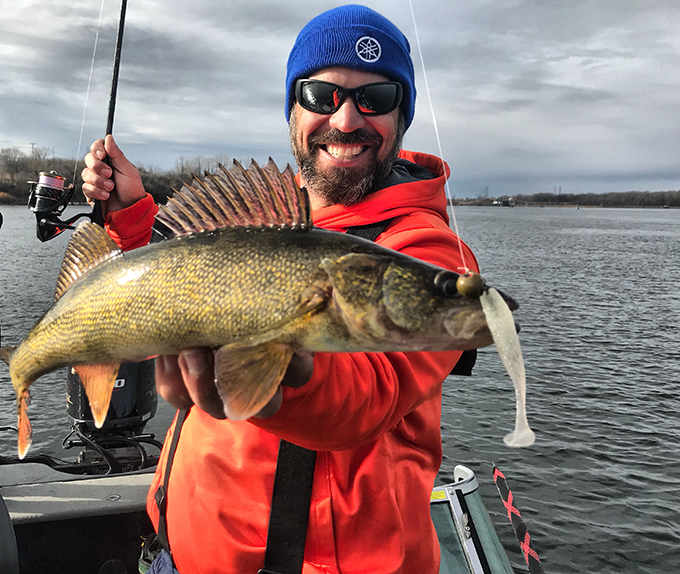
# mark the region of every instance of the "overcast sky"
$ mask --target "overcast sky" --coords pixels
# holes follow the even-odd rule
[[[474,197],[487,185],[491,196],[556,190],[570,193],[680,189],[680,2],[676,0],[412,0],[432,100],[445,158],[452,168],[451,189],[455,195]],[[117,141],[135,163],[163,169],[174,167],[177,157],[226,155],[263,162],[271,155],[280,165],[291,161],[283,105],[286,58],[298,32],[312,16],[341,3],[328,0],[232,0],[129,0],[114,128]],[[101,0],[0,0],[0,147],[18,147],[30,153],[32,143],[62,157],[83,157],[91,142],[105,131],[114,47],[120,0],[105,0],[82,146],[77,153]],[[415,120],[404,141],[407,149],[439,153],[408,0],[375,0],[364,3],[389,17],[410,38],[416,70],[418,97]]]

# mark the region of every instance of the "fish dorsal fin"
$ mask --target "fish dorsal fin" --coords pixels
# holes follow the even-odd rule
[[[57,285],[55,293],[55,301],[59,299],[68,288],[81,277],[105,261],[123,256],[122,251],[108,234],[101,226],[88,222],[84,222],[77,227],[68,243],[57,281]]]
[[[307,193],[298,186],[290,165],[281,173],[271,158],[263,169],[253,160],[247,170],[236,160],[230,170],[221,165],[214,174],[206,173],[203,180],[194,174],[192,184],[185,184],[180,191],[176,191],[160,209],[157,219],[177,236],[230,227],[281,228],[293,228],[308,229],[312,227],[310,203]]]

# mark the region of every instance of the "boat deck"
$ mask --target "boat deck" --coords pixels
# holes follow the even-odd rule
[[[20,574],[98,573],[103,564],[109,564],[107,572],[136,572],[143,537],[153,533],[153,527],[145,511],[146,498],[153,476],[153,469],[119,475],[83,477],[57,471],[38,463],[0,465],[0,494],[4,500],[13,528],[16,546],[9,545],[2,550],[15,553],[14,558],[6,554],[0,558],[0,571],[14,574],[18,570],[5,567],[3,560],[18,562]],[[0,536],[7,542],[12,533],[1,532]]]
[[[0,494],[4,500],[14,526],[48,520],[69,520],[91,516],[122,514],[144,511],[148,492],[153,476],[153,469],[120,475],[86,477],[66,474],[37,463],[0,466]]]

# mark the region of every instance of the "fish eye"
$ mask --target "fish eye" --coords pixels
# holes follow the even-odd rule
[[[437,290],[447,297],[458,297],[459,295],[457,288],[457,282],[459,275],[451,271],[439,271],[435,277],[434,283]]]

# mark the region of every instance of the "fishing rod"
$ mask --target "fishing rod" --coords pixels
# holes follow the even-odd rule
[[[67,185],[65,177],[61,176],[55,171],[41,172],[37,181],[29,181],[30,186],[28,207],[36,216],[36,226],[37,237],[43,242],[52,239],[65,230],[75,228],[73,224],[82,217],[88,217],[92,222],[104,226],[104,215],[101,202],[93,199],[93,208],[91,213],[80,213],[66,220],[59,219],[75,192],[75,188],[73,183]],[[121,9],[119,19],[114,59],[106,129],[106,135],[112,134],[119,75],[121,55],[127,5],[127,0],[121,0]]]
[[[105,136],[112,134],[115,111],[121,55],[126,12],[127,4],[127,0],[122,0],[119,21],[114,59],[110,94],[106,130]],[[95,199],[93,208],[92,217],[93,222],[102,226],[104,225],[104,216],[101,201]],[[105,161],[110,165],[110,161],[108,156]]]

